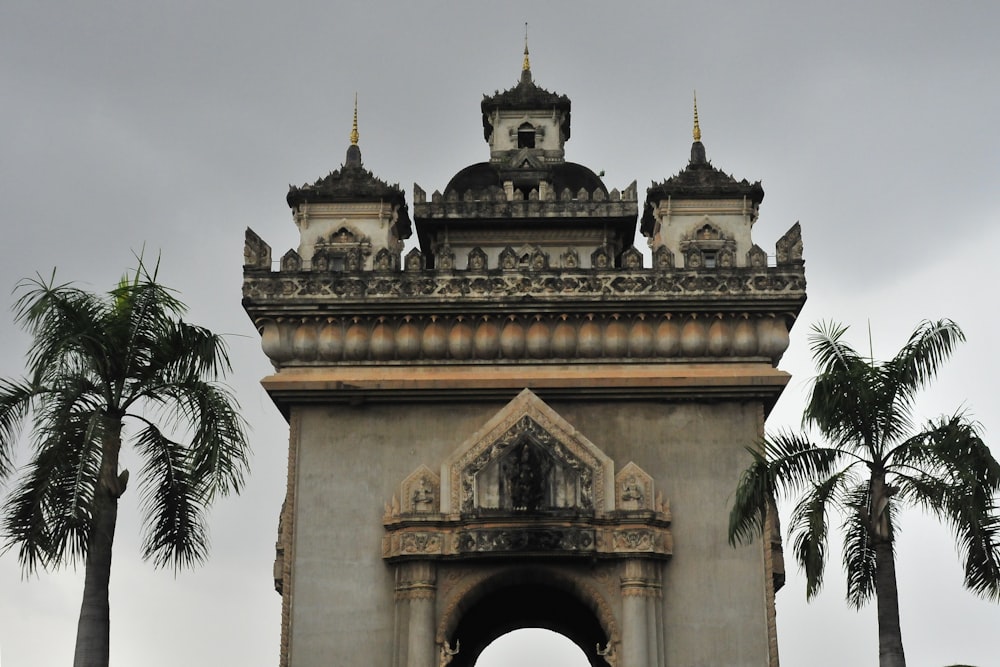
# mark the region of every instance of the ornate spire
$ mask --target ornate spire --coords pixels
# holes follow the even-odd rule
[[[530,71],[530,65],[528,43],[528,24],[529,23],[525,22],[524,59],[523,57],[522,71]]]
[[[355,92],[354,111],[352,129],[350,136],[350,144],[347,151],[345,163],[344,164],[345,168],[355,168],[360,169],[362,166],[361,152],[358,143],[359,138],[358,127],[357,96]]]
[[[695,142],[701,142],[701,132],[699,122],[697,104],[697,97],[695,91],[694,96],[694,117],[693,134],[693,138]]]
[[[355,93],[354,108],[353,121],[352,130],[350,136],[350,141],[352,145],[357,145],[359,140],[358,125],[358,114],[357,97],[357,93]]]

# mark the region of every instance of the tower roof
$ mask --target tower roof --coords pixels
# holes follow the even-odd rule
[[[522,69],[519,82],[513,87],[502,92],[498,91],[491,96],[485,94],[481,106],[485,139],[489,140],[493,130],[490,115],[495,110],[530,111],[556,109],[565,113],[561,129],[564,139],[568,139],[570,135],[570,115],[571,103],[568,97],[542,88],[534,83],[531,71],[529,55],[526,41]]]
[[[399,207],[399,219],[397,224],[401,238],[407,238],[411,231],[411,224],[403,190],[396,184],[391,185],[377,177],[363,166],[360,147],[357,120],[357,100],[355,99],[354,117],[349,146],[346,152],[345,161],[339,169],[333,171],[311,184],[304,184],[298,187],[290,185],[286,200],[290,208],[295,208],[303,204],[384,201]]]

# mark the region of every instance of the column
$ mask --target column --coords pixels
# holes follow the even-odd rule
[[[656,667],[662,663],[658,606],[661,595],[661,587],[659,573],[656,562],[640,559],[625,560],[624,573],[621,579],[621,589],[623,609],[622,620],[622,664],[618,667]]]
[[[405,638],[405,657],[403,663],[406,667],[436,667],[435,624],[436,573],[434,565],[428,561],[417,561],[400,565],[397,575],[396,596],[398,618],[406,620],[405,633],[397,634],[397,641],[402,642]],[[406,612],[401,614],[403,606],[407,607]]]

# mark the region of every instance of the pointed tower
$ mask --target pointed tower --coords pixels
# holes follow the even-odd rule
[[[403,191],[396,185],[388,185],[363,167],[359,142],[357,100],[355,97],[354,118],[344,165],[317,181],[300,187],[290,186],[286,199],[300,233],[300,244],[295,254],[286,254],[282,261],[322,271],[353,271],[398,268],[403,241],[411,235],[411,223]]]
[[[612,267],[620,264],[622,253],[633,245],[637,212],[637,195],[634,181],[622,191],[609,189],[593,170],[565,159],[565,144],[570,136],[570,98],[544,89],[534,82],[526,42],[520,81],[512,88],[483,98],[481,105],[484,134],[490,148],[489,160],[465,167],[450,180],[443,192],[434,192],[429,203],[419,185],[414,190],[414,215],[421,250],[429,268],[446,269],[475,267],[512,269],[526,266],[530,259],[544,268]]]
[[[685,169],[660,183],[654,183],[648,189],[640,230],[648,239],[655,256],[672,258],[681,268],[743,267],[766,261],[766,253],[754,246],[751,239],[751,229],[758,216],[759,207],[764,195],[760,182],[739,181],[713,166],[706,157],[706,149],[702,142],[697,105],[695,97],[693,139],[689,163]]]

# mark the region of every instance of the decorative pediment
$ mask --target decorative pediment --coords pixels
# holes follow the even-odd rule
[[[443,559],[547,557],[618,558],[648,557],[664,559],[673,553],[669,508],[658,495],[655,499],[653,478],[634,463],[627,464],[616,478],[612,460],[529,389],[524,390],[455,450],[442,465],[440,479],[426,466],[421,466],[402,481],[399,492],[385,508],[382,556],[389,561]]]
[[[613,461],[533,393],[527,388],[459,447],[442,467],[442,512],[523,512],[564,510],[591,511],[607,511],[614,508]]]

